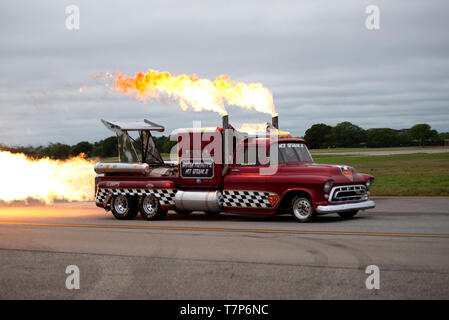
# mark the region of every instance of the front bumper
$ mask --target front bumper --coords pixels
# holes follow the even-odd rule
[[[362,201],[362,202],[333,205],[318,205],[316,210],[319,215],[331,213],[335,213],[347,211],[358,210],[363,210],[370,209],[375,207],[375,202],[371,200]]]

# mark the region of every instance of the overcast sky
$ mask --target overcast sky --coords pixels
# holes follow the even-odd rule
[[[112,135],[100,122],[101,118],[112,120],[124,119],[129,120],[147,118],[165,126],[168,134],[175,128],[192,126],[192,120],[202,120],[204,125],[221,125],[220,115],[212,112],[183,112],[177,103],[143,103],[130,96],[119,95],[106,86],[106,81],[92,79],[97,73],[120,71],[129,75],[150,68],[179,74],[186,73],[212,79],[224,73],[237,81],[261,83],[272,91],[280,126],[296,135],[301,135],[314,123],[336,124],[343,121],[350,121],[366,129],[376,127],[406,128],[418,123],[426,122],[439,131],[449,131],[449,4],[448,0],[434,1],[410,0],[297,1],[124,1],[33,1],[1,0],[0,6],[0,142],[8,145],[45,144],[52,142],[75,143],[82,140],[93,142]],[[245,122],[263,122],[271,119],[268,115],[227,106],[231,122],[235,127]],[[376,4],[380,10],[380,30],[370,31],[365,27],[366,5]],[[71,3],[80,7],[80,30],[67,30],[65,7]]]

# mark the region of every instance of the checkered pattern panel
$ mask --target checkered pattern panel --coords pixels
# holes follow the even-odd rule
[[[268,192],[260,191],[252,191],[230,190],[223,190],[223,206],[228,207],[239,207],[262,208],[272,208],[272,206],[268,199],[268,196],[276,196],[276,194]]]
[[[121,194],[122,195],[136,196],[153,195],[158,198],[161,205],[174,205],[174,199],[177,189],[111,189],[103,188],[98,190],[97,194],[96,201],[97,202],[103,203],[109,191],[111,191],[114,196]]]
[[[104,203],[106,199],[106,197],[110,189],[99,189],[97,190],[96,201],[98,203]]]

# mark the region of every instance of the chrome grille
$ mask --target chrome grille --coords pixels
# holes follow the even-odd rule
[[[331,202],[344,202],[359,201],[366,200],[368,197],[367,190],[365,185],[345,185],[343,186],[337,186],[332,189],[329,198]]]

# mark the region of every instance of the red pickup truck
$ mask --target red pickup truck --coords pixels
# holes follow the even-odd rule
[[[307,222],[317,215],[337,213],[344,218],[351,218],[359,211],[376,207],[374,201],[369,200],[369,190],[374,180],[373,176],[356,172],[354,168],[343,165],[315,164],[309,152],[306,141],[298,137],[294,138],[278,130],[277,120],[267,124],[266,135],[255,135],[233,129],[225,115],[222,127],[181,129],[177,131],[176,161],[164,162],[153,142],[151,131],[164,131],[164,127],[148,120],[127,123],[102,120],[105,125],[117,134],[119,149],[119,163],[97,163],[95,167],[96,205],[110,211],[118,219],[133,219],[139,212],[145,220],[162,219],[170,209],[182,214],[200,210],[208,214],[228,213],[245,214],[291,214],[298,222]],[[133,138],[131,133],[137,133],[138,137]]]

